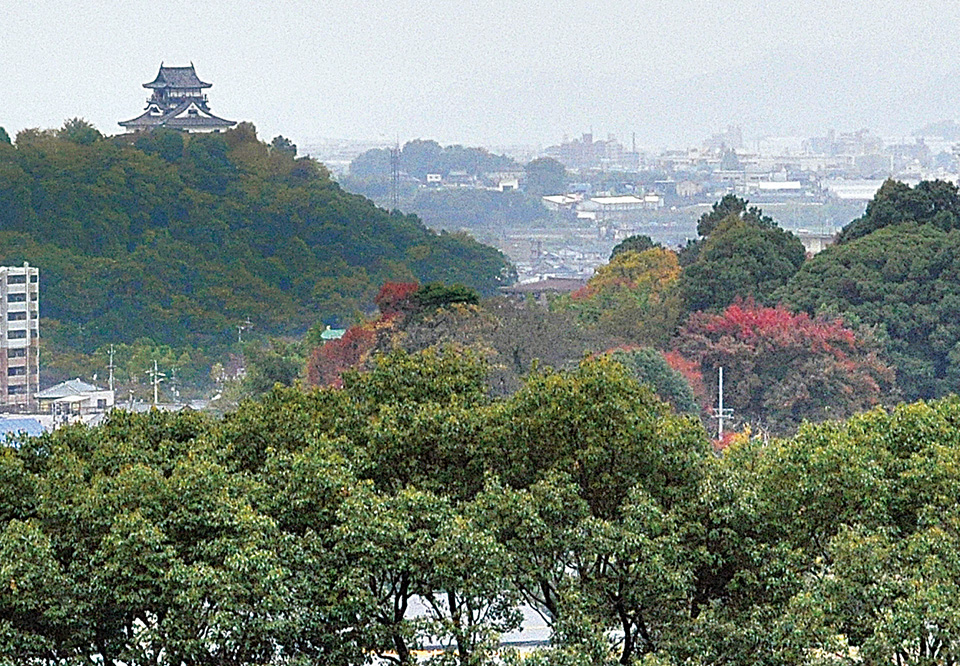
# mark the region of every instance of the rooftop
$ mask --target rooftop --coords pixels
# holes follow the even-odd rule
[[[186,98],[173,108],[164,111],[154,104],[139,116],[130,120],[118,122],[121,126],[133,129],[139,129],[161,127],[186,130],[197,129],[223,129],[233,127],[237,123],[216,116],[208,111],[205,104],[200,104],[196,99]]]
[[[582,287],[586,284],[586,280],[578,278],[549,277],[538,281],[517,284],[500,288],[501,292],[507,294],[535,294],[544,292],[565,293],[573,292]]]
[[[621,196],[602,196],[594,197],[590,200],[601,205],[634,205],[643,203],[643,199],[632,195],[623,195]]]
[[[106,390],[85,382],[78,378],[73,380],[69,380],[53,386],[39,393],[35,396],[39,399],[59,399],[71,396],[77,396],[96,392],[100,392]]]
[[[213,85],[200,80],[196,74],[192,62],[190,66],[184,67],[165,67],[162,63],[156,78],[151,82],[142,85],[146,88],[157,89],[167,88],[170,89],[186,89],[209,88]]]

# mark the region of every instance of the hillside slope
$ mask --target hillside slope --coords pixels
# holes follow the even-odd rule
[[[387,213],[365,198],[342,191],[321,165],[307,158],[297,159],[291,145],[260,143],[253,125],[243,124],[221,135],[184,135],[170,131],[106,139],[88,132],[27,130],[18,135],[15,145],[0,142],[0,264],[29,262],[42,268],[42,316],[64,325],[47,327],[65,343],[88,351],[107,342],[131,341],[143,335],[168,344],[218,347],[234,339],[237,323],[249,319],[260,333],[295,335],[318,321],[340,324],[371,308],[377,289],[386,280],[461,282],[487,294],[511,278],[511,266],[501,253],[466,236],[431,232],[417,217]]]

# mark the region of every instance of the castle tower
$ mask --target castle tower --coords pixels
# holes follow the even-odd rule
[[[196,74],[193,64],[187,67],[167,67],[162,64],[155,79],[151,82],[143,84],[144,88],[152,90],[144,113],[134,119],[118,122],[123,127],[132,131],[153,129],[159,127],[194,132],[214,132],[233,127],[236,122],[217,117],[210,112],[204,90],[210,88],[212,84],[201,81]]]

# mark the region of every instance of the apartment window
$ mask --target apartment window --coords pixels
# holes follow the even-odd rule
[[[8,387],[7,393],[10,395],[21,394],[25,394],[27,391],[27,387],[24,385],[14,385]]]
[[[8,339],[25,339],[27,336],[27,330],[12,330],[8,332]]]
[[[27,356],[27,349],[24,347],[20,348],[8,348],[7,353],[8,358],[22,358]]]
[[[26,275],[10,275],[7,279],[8,284],[26,284],[27,280],[26,279]]]
[[[10,293],[7,298],[8,302],[13,303],[26,302],[26,293]]]
[[[16,366],[8,368],[8,376],[19,376],[26,375],[28,369],[24,366]]]
[[[8,312],[8,321],[22,321],[27,319],[27,312],[23,311],[18,312],[14,311],[15,312]]]
[[[37,283],[38,281],[38,276],[36,275],[31,275],[30,278],[30,282],[33,283]]]
[[[106,409],[107,405],[107,399],[103,398],[98,398],[97,401],[97,409],[102,410]]]

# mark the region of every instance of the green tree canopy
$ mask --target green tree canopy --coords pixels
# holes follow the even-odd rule
[[[80,118],[74,118],[66,121],[63,126],[57,133],[58,137],[70,142],[82,145],[87,145],[103,139],[103,135],[89,122]]]
[[[719,201],[713,205],[711,211],[703,214],[698,221],[697,232],[702,239],[711,235],[721,223],[724,223],[732,214],[749,224],[767,229],[775,228],[776,224],[771,217],[764,214],[760,208],[753,206],[749,206],[749,201],[732,194],[727,194]]]
[[[435,173],[445,177],[452,171],[462,171],[474,177],[490,172],[513,170],[519,168],[514,160],[506,156],[489,153],[486,149],[459,145],[442,146],[434,140],[417,139],[404,144],[399,154],[399,168],[406,173],[424,182],[428,173]],[[386,179],[390,178],[392,166],[390,148],[378,148],[366,151],[358,156],[351,162],[350,171],[351,175],[363,178]]]
[[[881,187],[868,205],[863,216],[853,221],[842,230],[837,240],[838,244],[846,243],[888,226],[909,222],[920,225],[929,224],[946,231],[960,227],[960,191],[955,184],[942,180],[922,181],[914,188],[906,184],[889,178]]]
[[[664,358],[662,353],[653,348],[632,348],[616,349],[607,353],[612,359],[626,367],[640,384],[650,386],[661,399],[671,404],[676,411],[684,413],[698,413],[700,409],[692,389],[681,373],[671,367]]]
[[[960,290],[957,279],[960,271],[960,230],[943,231],[934,225],[919,225],[909,222],[882,228],[863,237],[828,248],[809,261],[776,296],[792,307],[811,313],[824,312],[842,316],[852,323],[877,326],[886,340],[886,354],[898,372],[897,383],[907,399],[934,398],[955,391],[960,379],[960,323],[956,315],[960,302]]]
[[[660,244],[656,243],[647,235],[633,235],[626,238],[616,245],[613,249],[610,256],[611,261],[618,255],[628,251],[641,252],[657,247],[661,247]]]
[[[752,209],[745,214],[732,213],[719,222],[701,220],[709,229],[709,235],[698,244],[695,261],[684,267],[678,286],[688,311],[723,309],[738,299],[752,298],[767,304],[773,304],[774,292],[785,284],[803,265],[806,251],[797,236],[781,229]]]
[[[564,193],[567,184],[566,175],[566,169],[563,164],[552,158],[542,157],[531,161],[524,168],[526,177],[525,190],[530,194],[538,197],[547,195]]]
[[[15,148],[0,144],[0,216],[0,261],[9,264],[27,261],[42,268],[44,316],[64,324],[47,328],[58,346],[89,353],[104,344],[127,342],[146,336],[159,343],[221,350],[235,340],[235,324],[250,319],[258,336],[299,335],[321,318],[329,323],[348,322],[371,309],[379,286],[389,280],[460,283],[487,295],[512,278],[504,256],[464,234],[435,234],[413,216],[387,213],[361,197],[343,192],[318,163],[257,141],[253,125],[245,124],[222,134],[196,135],[165,131],[88,141],[96,131],[76,119],[57,132],[21,131]]]

